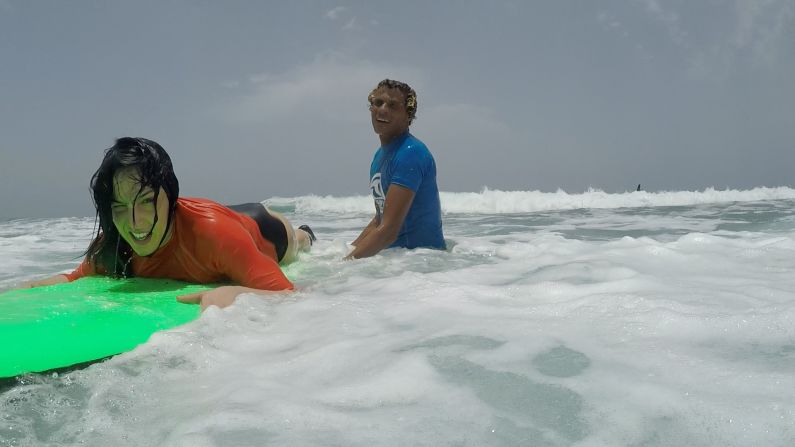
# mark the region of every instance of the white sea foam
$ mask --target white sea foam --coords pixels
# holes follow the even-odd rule
[[[310,223],[320,238],[311,253],[285,269],[301,289],[293,295],[267,300],[248,295],[226,310],[211,308],[198,321],[157,335],[140,348],[91,367],[56,377],[31,375],[0,394],[0,445],[31,446],[111,445],[220,446],[300,445],[317,446],[427,445],[646,446],[790,446],[795,436],[795,204],[788,189],[758,188],[752,191],[650,194],[656,204],[627,205],[636,193],[593,196],[593,207],[572,209],[565,193],[557,209],[541,208],[553,197],[532,193],[504,194],[452,195],[464,210],[445,214],[446,237],[452,242],[450,250],[390,250],[366,260],[342,262],[349,242],[367,221],[368,211],[352,206],[364,197],[327,199],[350,207],[353,217],[322,208],[324,199],[275,199],[276,206],[295,207],[287,216],[297,223]],[[21,264],[52,257],[40,240],[54,239],[61,259],[77,256],[83,246],[70,251],[69,235],[83,244],[94,220],[0,223],[0,256],[19,273]],[[1,272],[9,281],[29,274]]]
[[[740,190],[708,188],[702,191],[671,191],[655,192],[637,191],[621,193],[607,193],[594,188],[581,193],[570,193],[560,190],[553,192],[529,191],[504,191],[485,188],[479,193],[440,192],[443,213],[499,214],[582,209],[604,209],[673,206],[687,206],[703,204],[715,204],[731,202],[746,202],[795,199],[795,189],[784,187],[760,187],[750,190]],[[373,209],[372,199],[366,195],[342,197],[310,195],[291,198],[273,197],[264,202],[270,206],[293,208],[298,213],[330,213],[334,214],[371,213]]]
[[[31,279],[38,276],[70,270],[79,262],[81,253],[86,249],[94,230],[94,218],[61,218],[57,219],[22,219],[0,222],[0,257],[2,264],[0,271],[0,292],[19,282]]]

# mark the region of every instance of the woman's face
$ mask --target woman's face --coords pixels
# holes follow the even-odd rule
[[[121,237],[128,243],[136,254],[140,256],[148,256],[154,253],[160,246],[161,238],[165,244],[171,236],[163,239],[168,219],[169,201],[165,191],[161,187],[155,202],[155,192],[149,186],[141,190],[139,180],[139,170],[133,166],[116,171],[113,181],[113,200],[111,204],[112,218],[114,224]]]

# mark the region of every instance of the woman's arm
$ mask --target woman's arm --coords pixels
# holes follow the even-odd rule
[[[273,291],[257,289],[241,286],[222,286],[217,288],[201,292],[186,295],[178,296],[177,301],[188,304],[200,304],[203,312],[207,307],[215,305],[220,308],[223,308],[233,304],[238,295],[245,293],[251,293],[263,296],[268,296],[293,291],[288,289],[287,290]]]
[[[64,283],[69,282],[67,276],[62,274],[58,274],[50,277],[38,280],[32,281],[24,282],[20,284],[15,288],[19,289],[24,289],[38,287],[46,286]]]

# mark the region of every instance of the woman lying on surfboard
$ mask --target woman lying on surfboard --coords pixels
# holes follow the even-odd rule
[[[279,268],[279,263],[289,263],[296,259],[298,251],[307,251],[315,238],[308,226],[294,229],[284,216],[269,210],[257,202],[227,207],[206,199],[179,198],[179,185],[169,156],[159,144],[148,139],[124,137],[117,140],[115,145],[106,150],[102,163],[91,179],[91,188],[99,224],[97,234],[88,247],[85,260],[72,272],[28,283],[22,287],[34,287],[72,281],[83,276],[96,275],[166,278],[196,283],[233,283],[204,292],[178,297],[181,302],[201,304],[202,308],[212,305],[223,307],[230,305],[240,293],[266,294],[295,288]]]

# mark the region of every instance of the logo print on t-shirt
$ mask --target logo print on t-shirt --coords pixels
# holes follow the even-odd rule
[[[382,186],[381,179],[381,173],[379,172],[374,174],[371,180],[370,186],[377,210],[379,218],[383,213],[385,198]]]

